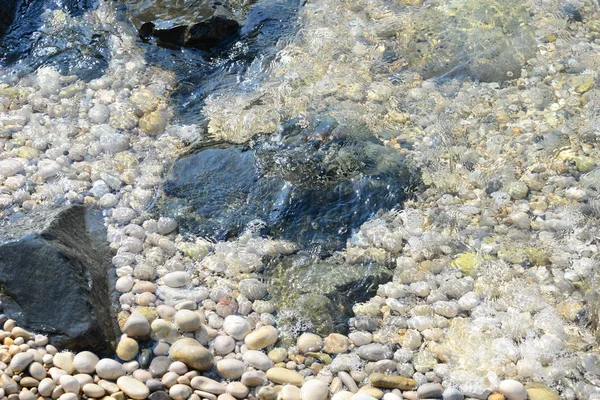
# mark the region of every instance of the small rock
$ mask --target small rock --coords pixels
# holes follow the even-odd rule
[[[218,395],[226,392],[226,386],[222,383],[206,377],[202,376],[193,377],[190,384],[192,388],[206,392]]]
[[[122,376],[126,374],[125,370],[122,364],[112,359],[105,358],[98,361],[95,369],[98,376],[103,379],[115,380]]]
[[[211,369],[213,365],[213,357],[211,353],[195,339],[189,338],[183,338],[174,343],[169,350],[169,355],[171,359],[185,363],[188,367],[202,371],[205,371]]]
[[[128,337],[139,338],[147,337],[151,330],[150,324],[145,316],[141,312],[135,311],[130,315],[125,324],[123,328],[123,331]]]
[[[45,397],[50,397],[52,393],[56,387],[56,384],[53,379],[49,378],[44,378],[46,379],[41,380],[38,386],[38,390],[39,394]],[[2,386],[6,389],[7,389],[6,386]]]
[[[453,387],[449,387],[443,392],[442,396],[443,400],[464,400],[464,395],[457,389]]]
[[[116,350],[117,356],[121,359],[125,361],[129,361],[133,359],[137,356],[139,350],[139,346],[136,340],[128,337],[123,337],[119,342]]]
[[[73,373],[74,369],[74,354],[70,352],[63,352],[54,355],[53,360],[53,365],[63,370],[68,374]]]
[[[27,161],[25,159],[17,158],[10,158],[8,159],[0,160],[0,175],[5,177],[9,177],[14,175],[24,170],[25,166],[27,165]]]
[[[230,382],[226,387],[226,392],[236,398],[241,399],[245,398],[248,394],[249,390],[246,386],[239,382]]]
[[[256,279],[246,279],[239,282],[239,292],[251,301],[263,299],[266,295],[267,291],[267,286],[263,283]]]
[[[307,381],[302,385],[301,392],[301,400],[324,400],[328,397],[329,393],[329,389],[327,384],[319,379],[312,379]]]
[[[191,280],[191,276],[188,272],[184,271],[177,271],[166,274],[162,279],[165,285],[174,288],[178,288],[189,284]]]
[[[496,392],[495,392],[491,394],[490,395],[487,399],[488,400],[504,400],[506,399],[505,396],[500,393]]]
[[[164,217],[160,217],[157,222],[157,227],[158,233],[162,235],[166,235],[172,232],[176,229],[178,224],[176,220],[172,218]]]
[[[324,339],[323,343],[324,343],[323,351],[330,354],[337,354],[346,352],[349,348],[351,343],[349,338],[344,335],[337,333],[332,333]]]
[[[215,352],[220,355],[224,355],[230,353],[234,350],[235,346],[235,341],[232,337],[224,335],[219,335],[214,339],[213,344],[213,348]]]
[[[534,383],[527,386],[526,390],[529,400],[560,400],[559,394],[554,391],[546,386],[541,384]]]
[[[279,333],[275,327],[268,325],[261,327],[247,335],[244,340],[247,347],[252,350],[259,350],[274,344],[277,342]]]
[[[29,365],[28,371],[31,376],[39,381],[45,378],[47,373],[46,374],[46,370],[43,365],[37,362],[34,362]]]
[[[222,378],[229,379],[236,379],[240,378],[245,371],[244,363],[242,361],[235,359],[224,359],[216,362],[216,369],[218,373]]]
[[[298,337],[297,342],[297,346],[299,351],[303,353],[310,352],[317,352],[321,350],[323,346],[323,339],[318,335],[311,333],[303,333]]]
[[[134,378],[127,376],[122,376],[117,379],[117,386],[129,397],[133,399],[146,399],[150,393],[148,387],[143,383]]]
[[[263,385],[266,380],[266,374],[262,371],[248,371],[243,373],[241,377],[241,381],[244,385],[252,387],[259,386]]]
[[[302,397],[300,389],[298,387],[291,385],[284,385],[281,389],[280,393],[278,398],[281,400],[301,400]]]
[[[106,393],[105,389],[98,385],[93,383],[88,383],[83,386],[82,390],[85,395],[92,398],[102,398],[105,394]]]
[[[342,391],[337,392],[331,399],[332,400],[350,400],[354,394],[354,393],[342,390]]]
[[[186,332],[193,332],[201,328],[201,321],[199,315],[195,312],[191,310],[183,309],[176,312],[174,317],[174,321],[181,331]]]
[[[498,392],[502,394],[509,400],[527,400],[527,392],[523,384],[515,380],[502,380],[498,388]]]
[[[417,383],[414,379],[401,376],[388,375],[381,373],[374,373],[369,376],[370,382],[372,386],[394,389],[399,389],[404,391],[408,390],[412,390],[416,387]],[[441,387],[437,386],[440,388],[440,397],[441,395]],[[436,397],[434,396],[426,396],[429,397]],[[426,397],[420,396],[424,399]]]
[[[150,400],[171,400],[171,399],[168,393],[164,391],[160,390],[150,394],[151,395],[147,398]]]
[[[10,367],[15,373],[19,373],[25,370],[34,359],[34,356],[30,353],[24,352],[26,353],[19,353],[14,355],[10,362]]]
[[[383,345],[378,343],[373,343],[360,347],[356,350],[359,357],[368,361],[378,361],[384,359],[391,359],[393,354],[389,347]]]
[[[161,377],[168,371],[170,366],[173,361],[169,357],[163,356],[159,356],[154,358],[153,358],[149,366],[149,370],[154,377]]]
[[[172,386],[171,386],[169,390],[169,396],[174,400],[185,400],[189,398],[192,394],[192,388],[186,385],[180,384],[176,384]]]
[[[248,322],[243,318],[239,316],[231,315],[226,317],[223,324],[223,328],[227,334],[231,336],[237,340],[242,340],[247,335],[251,332],[251,328]]]
[[[268,356],[261,352],[256,350],[247,350],[243,355],[243,361],[260,370],[266,371],[273,367],[273,362]]]
[[[273,382],[280,384],[289,384],[297,386],[301,386],[304,380],[304,378],[297,372],[283,368],[279,367],[270,368],[266,373],[267,378]]]
[[[419,398],[423,399],[428,398],[438,398],[442,397],[443,389],[440,385],[432,383],[426,383],[422,385],[417,389],[417,394]]]
[[[139,121],[139,126],[142,131],[151,136],[155,136],[161,133],[165,130],[167,123],[168,115],[166,111],[162,110],[158,110],[149,113],[143,116]]]
[[[59,381],[61,386],[65,392],[70,393],[75,393],[75,394],[79,393],[79,392],[81,388],[80,384],[76,378],[72,376],[68,375],[64,375],[60,377]]]

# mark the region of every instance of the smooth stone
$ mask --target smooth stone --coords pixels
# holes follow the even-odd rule
[[[180,330],[184,332],[193,332],[197,330],[202,326],[201,322],[200,317],[197,313],[191,310],[183,309],[178,311],[177,311],[174,317],[174,321]]]
[[[232,382],[226,385],[226,393],[230,394],[236,398],[241,399],[245,398],[248,394],[249,390],[246,386],[239,382]]]
[[[301,390],[297,387],[293,385],[285,385],[281,388],[278,399],[283,400],[301,400]]]
[[[190,283],[191,279],[191,275],[185,271],[176,271],[165,274],[162,279],[165,285],[173,288],[177,288],[182,287]]]
[[[53,379],[49,378],[43,378],[45,379],[41,380],[38,386],[38,390],[39,394],[45,397],[50,397],[52,393],[56,387],[56,384]]]
[[[230,353],[235,349],[235,341],[232,337],[225,335],[219,335],[214,339],[213,344],[213,348],[216,354],[223,355]]]
[[[73,366],[75,370],[81,373],[91,373],[95,372],[96,365],[100,360],[98,356],[93,353],[89,351],[84,351],[75,355],[73,361]]]
[[[128,337],[122,337],[117,346],[116,353],[119,358],[125,361],[129,361],[135,358],[139,351],[139,346],[136,340]]]
[[[249,350],[259,350],[274,344],[278,341],[279,331],[275,327],[268,325],[259,328],[249,334],[245,337],[244,341]]]
[[[171,399],[168,393],[164,391],[160,390],[160,391],[153,392],[148,398],[150,400],[171,400]]]
[[[370,332],[364,331],[358,331],[354,332],[351,332],[348,337],[349,337],[350,341],[357,347],[363,346],[368,344],[372,342],[372,335]]]
[[[383,397],[383,393],[384,392],[379,389],[369,385],[365,385],[360,388],[358,393],[365,393],[378,399],[380,399]]]
[[[394,393],[387,393],[381,398],[384,400],[402,400],[402,398]]]
[[[214,394],[218,395],[226,392],[226,386],[222,383],[214,380],[207,377],[201,376],[196,377],[192,378],[190,384],[192,388]]]
[[[350,400],[354,394],[354,393],[347,391],[339,391],[330,399],[333,400]]]
[[[43,365],[37,362],[34,362],[29,365],[28,369],[29,373],[31,376],[39,381],[45,378],[47,374],[46,370]]]
[[[491,394],[490,395],[487,399],[488,400],[505,400],[506,398],[503,394],[496,392],[495,392]]]
[[[503,395],[509,400],[526,400],[528,396],[524,385],[518,381],[508,379],[510,380],[505,380],[501,381],[497,391]]]
[[[262,371],[248,371],[243,373],[241,377],[241,381],[244,385],[252,387],[259,386],[264,384],[266,380],[266,374]]]
[[[391,359],[393,354],[389,347],[383,345],[378,343],[372,343],[359,347],[356,352],[360,358],[369,361],[378,361],[384,359]]]
[[[546,386],[541,384],[534,384],[527,385],[526,390],[529,400],[560,400],[559,394],[554,391]]]
[[[231,336],[237,340],[242,340],[251,332],[251,328],[248,322],[243,318],[239,316],[231,315],[226,317],[223,323],[223,328],[227,334]]]
[[[351,344],[350,340],[347,336],[337,333],[332,333],[326,337],[323,341],[324,346],[323,347],[323,351],[330,354],[337,354],[346,352],[349,348]]]
[[[164,356],[159,356],[152,359],[151,364],[150,362],[149,370],[153,377],[161,377],[168,371],[171,364],[174,361],[168,357]]]
[[[258,390],[257,395],[258,399],[261,400],[274,400],[278,397],[278,392],[273,387],[269,386],[263,386]]]
[[[219,395],[217,398],[217,400],[233,400],[237,399],[233,396],[227,393],[226,393]]]
[[[193,390],[189,386],[181,384],[175,384],[169,388],[169,396],[174,400],[185,400],[189,398],[192,394]]]
[[[243,361],[260,370],[266,371],[273,367],[273,361],[268,358],[268,356],[261,352],[256,350],[247,350],[243,355]]]
[[[443,392],[443,388],[439,385],[432,383],[426,383],[422,385],[417,389],[417,394],[419,398],[423,399],[428,398],[438,398],[442,397]],[[406,390],[411,390],[412,388],[403,389],[401,388],[399,389]]]
[[[272,381],[279,384],[289,384],[297,386],[302,386],[304,379],[298,372],[284,368],[278,367],[274,367],[266,371],[267,378]]]
[[[357,392],[359,393],[353,394],[353,396],[349,399],[352,400],[377,400],[377,398],[365,393]]]
[[[176,220],[171,218],[165,217],[160,217],[157,222],[157,225],[158,233],[162,235],[166,235],[172,232],[176,229],[177,229],[178,224]]]
[[[73,365],[74,358],[74,354],[70,352],[61,352],[63,353],[58,353],[54,355],[53,360],[53,365],[63,370],[68,374],[73,373],[74,369],[74,363]]]
[[[148,387],[143,383],[134,378],[127,376],[122,376],[117,379],[117,386],[129,397],[133,399],[139,400],[146,399],[150,393]]]
[[[100,360],[96,365],[95,371],[100,378],[110,380],[115,380],[122,376],[126,374],[126,372],[122,364],[112,359],[105,358]]]
[[[339,373],[338,371],[338,377],[350,392],[354,393],[358,392],[358,387],[356,383],[352,377],[348,373],[344,371],[340,371]]]
[[[267,293],[267,286],[262,282],[257,279],[244,279],[239,282],[239,292],[251,301],[263,299]]]
[[[329,393],[329,389],[327,384],[323,381],[319,379],[312,379],[307,381],[302,385],[301,390],[301,400],[324,400],[328,397]]]
[[[189,338],[183,338],[174,343],[169,350],[169,357],[175,361],[180,361],[186,364],[188,367],[202,371],[210,370],[213,365],[213,357],[211,353],[195,339]]]
[[[8,159],[0,160],[0,175],[5,177],[9,177],[14,175],[20,172],[24,169],[27,164],[27,160],[20,158],[10,158]]]
[[[35,357],[30,353],[27,352],[15,354],[11,360],[9,365],[13,372],[19,373],[25,370],[33,361]]]
[[[282,362],[287,358],[288,354],[287,350],[284,348],[279,347],[271,350],[268,354],[268,358],[275,363]]]
[[[219,360],[216,364],[216,368],[217,372],[222,378],[229,379],[235,379],[240,378],[245,371],[244,363],[242,361],[235,359],[225,359]]]
[[[100,398],[104,396],[106,392],[105,389],[98,385],[93,383],[89,383],[85,385],[84,385],[82,389],[83,393],[87,396],[93,398]]]
[[[147,337],[151,330],[150,324],[144,314],[140,312],[136,311],[130,315],[125,324],[123,328],[123,332],[129,337],[136,338],[140,338]]]
[[[168,343],[173,343],[177,341],[181,336],[177,329],[176,325],[169,321],[162,319],[157,319],[152,322],[151,327],[153,335],[156,340],[161,340]]]
[[[298,337],[297,342],[297,346],[299,351],[303,353],[310,352],[317,352],[321,350],[323,346],[323,339],[318,335],[311,333],[303,333]]]
[[[66,392],[68,393],[64,393],[58,397],[58,400],[79,400],[79,398],[77,394],[70,392]]]
[[[22,376],[19,382],[19,384],[20,386],[29,388],[33,387],[37,387],[39,385],[39,381],[36,379],[32,377],[26,376]]]
[[[60,377],[59,382],[64,391],[68,393],[79,393],[81,386],[79,382],[75,377],[69,375],[65,375]]]
[[[453,387],[449,387],[443,392],[442,396],[443,400],[464,400],[464,395],[457,389]]]

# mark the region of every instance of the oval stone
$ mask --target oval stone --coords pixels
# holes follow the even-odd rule
[[[301,392],[301,400],[324,400],[328,397],[329,391],[327,384],[319,379],[312,379],[307,381],[302,385]]]
[[[290,384],[296,386],[302,386],[304,379],[298,372],[284,368],[278,367],[268,369],[266,373],[268,379],[275,383],[282,384]]]
[[[243,318],[239,316],[231,315],[226,317],[223,323],[223,328],[227,334],[231,336],[237,340],[241,340],[245,338],[245,336],[249,334],[251,330],[249,323]]]
[[[243,361],[260,370],[266,371],[273,366],[273,361],[270,360],[268,356],[261,352],[256,350],[247,350],[243,355]]]
[[[99,361],[99,357],[93,353],[89,351],[83,351],[74,356],[73,363],[74,369],[81,373],[91,373],[95,372],[96,365]]]
[[[497,391],[505,396],[507,400],[526,400],[528,395],[524,385],[518,381],[508,379],[510,380],[505,380],[501,381]]]
[[[236,359],[224,359],[216,362],[216,369],[218,373],[222,378],[231,379],[235,379],[240,378],[245,371],[244,363]]]
[[[169,350],[169,357],[175,361],[181,361],[189,367],[201,371],[206,371],[211,369],[213,365],[213,357],[211,353],[195,339],[189,338],[183,338],[174,343]]]
[[[134,378],[127,376],[122,376],[117,379],[117,386],[128,396],[133,399],[138,400],[142,400],[147,398],[150,392],[147,386],[143,383]]]
[[[279,333],[275,327],[268,325],[259,328],[254,331],[246,336],[244,340],[247,347],[252,350],[259,350],[274,344],[277,342]]]
[[[99,361],[96,365],[95,369],[98,376],[103,379],[114,380],[119,378],[126,374],[125,370],[122,364],[112,359],[104,358]]]

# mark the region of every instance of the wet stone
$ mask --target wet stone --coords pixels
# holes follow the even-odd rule
[[[417,395],[421,398],[437,398],[442,397],[443,392],[443,388],[439,385],[432,383],[427,383],[420,386],[417,390]]]

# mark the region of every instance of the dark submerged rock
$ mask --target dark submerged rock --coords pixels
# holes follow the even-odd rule
[[[31,213],[0,227],[0,295],[6,314],[17,321],[19,325],[31,330],[47,334],[54,346],[78,351],[89,350],[108,355],[112,354],[118,332],[115,315],[109,290],[109,273],[111,254],[106,244],[105,229],[100,218],[82,206],[74,206]]]
[[[0,10],[0,38],[3,36],[8,28],[12,23],[14,19],[17,6],[18,2],[17,0],[5,0]]]

